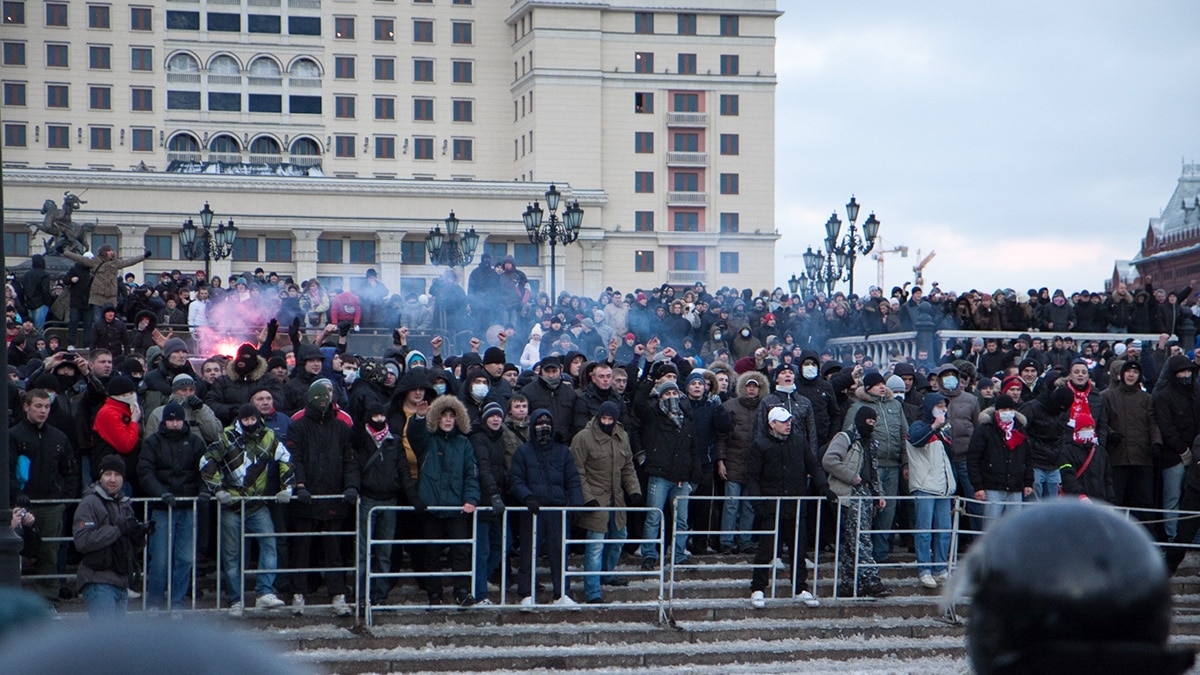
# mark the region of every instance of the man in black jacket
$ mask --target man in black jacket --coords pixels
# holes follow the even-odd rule
[[[293,509],[293,531],[301,533],[324,533],[342,530],[349,506],[357,502],[360,483],[360,469],[355,459],[350,438],[350,427],[338,417],[338,412],[333,405],[333,384],[322,377],[310,384],[304,415],[290,426],[286,444],[291,454],[296,477],[296,498],[299,503]],[[299,536],[291,540],[291,560],[294,568],[308,568],[314,538],[319,539],[319,546],[323,553],[321,566],[327,568],[342,567],[341,543],[337,537],[322,534],[317,537]],[[324,576],[335,614],[346,617],[353,610],[346,601],[346,576],[344,572],[326,572]],[[293,578],[295,592],[292,601],[293,614],[303,614],[306,594],[309,590],[308,573],[296,573]],[[312,502],[312,496],[340,496],[342,499],[323,499]]]
[[[47,423],[51,410],[51,397],[44,389],[33,389],[25,394],[24,409],[25,417],[9,430],[11,487],[10,493],[16,495],[16,505],[33,513],[45,542],[39,547],[34,566],[30,571],[36,575],[58,575],[57,562],[59,542],[48,540],[61,536],[64,508],[63,503],[31,505],[30,500],[60,500],[73,494],[68,486],[73,472],[73,454],[67,435]],[[36,582],[36,590],[51,601],[59,601],[60,583],[58,579],[47,579]]]
[[[164,592],[167,596],[167,608],[177,608],[183,605],[193,564],[193,547],[194,497],[199,496],[201,485],[199,466],[207,444],[197,435],[190,432],[183,406],[173,401],[165,405],[158,430],[146,439],[138,460],[138,477],[146,496],[158,499],[158,503],[152,503],[151,519],[156,528],[149,541],[150,557],[146,589],[148,607],[163,607]]]
[[[648,379],[642,382],[635,397],[634,408],[641,423],[644,468],[648,478],[646,506],[660,510],[647,513],[642,538],[655,541],[660,538],[661,513],[674,500],[675,525],[673,562],[677,564],[687,561],[688,497],[701,479],[703,455],[697,445],[691,419],[681,403],[681,391],[673,380],[664,378],[658,383]],[[642,569],[653,570],[657,567],[658,551],[655,543],[642,543],[640,552],[643,558]]]
[[[755,439],[748,455],[746,497],[797,497],[824,493],[828,480],[817,457],[816,448],[809,444],[805,435],[792,432],[792,414],[782,407],[774,407],[767,414],[768,433]],[[778,541],[786,542],[790,553],[792,591],[795,598],[809,607],[819,607],[819,602],[806,586],[806,570],[803,552],[804,532],[803,504],[798,500],[785,499],[780,501],[760,500],[753,503],[756,530],[774,529],[778,523],[777,534],[767,535],[760,541],[754,562],[751,586],[751,602],[756,607],[765,606],[764,592],[768,585],[771,570],[767,566],[776,556]]]
[[[540,362],[540,376],[522,388],[520,393],[527,398],[531,410],[543,408],[549,410],[552,415],[555,435],[564,443],[569,443],[576,433],[574,412],[577,398],[577,392],[569,386],[564,386],[562,380],[562,365],[557,356],[548,356]]]

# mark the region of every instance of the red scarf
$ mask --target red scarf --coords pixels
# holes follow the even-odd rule
[[[1077,419],[1083,412],[1091,416],[1090,405],[1088,402],[1088,396],[1092,389],[1092,385],[1090,380],[1084,390],[1080,391],[1075,389],[1073,384],[1068,383],[1068,388],[1072,392],[1074,399],[1069,410],[1068,417],[1070,428],[1075,428]]]
[[[1013,422],[1005,423],[1000,419],[998,412],[995,412],[995,419],[998,426],[1004,435],[1007,448],[1012,451],[1024,442],[1025,436],[1022,431],[1015,429],[1015,419]]]
[[[386,424],[380,431],[376,431],[367,424],[366,429],[378,448],[383,442],[389,434],[389,428]]]

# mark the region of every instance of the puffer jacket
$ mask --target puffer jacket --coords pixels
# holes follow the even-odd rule
[[[267,361],[260,356],[256,356],[257,365],[245,378],[234,370],[234,361],[229,361],[225,367],[225,373],[216,380],[205,395],[205,401],[224,425],[232,424],[238,408],[243,404],[249,402],[251,391],[261,383],[270,386],[276,409],[283,411],[284,395],[283,387],[272,378],[263,379],[267,372]]]
[[[818,442],[823,446],[828,443],[834,433],[838,430],[837,423],[840,418],[836,395],[832,387],[827,380],[821,378],[818,371],[818,376],[811,380],[806,379],[803,375],[798,376],[795,381],[797,392],[807,398],[812,404]],[[801,353],[801,369],[805,361],[811,360],[819,364],[819,358],[815,351],[806,350]]]
[[[548,409],[554,422],[554,429],[558,438],[564,441],[569,441],[578,430],[575,426],[575,407],[578,393],[563,381],[556,388],[551,389],[539,376],[521,389],[520,393],[528,399],[530,411],[540,408]]]
[[[488,505],[494,496],[506,497],[508,489],[508,471],[505,459],[504,426],[494,431],[484,425],[469,436],[473,447],[479,475],[482,503]]]
[[[952,390],[939,392],[947,397],[948,405],[947,420],[951,424],[952,448],[952,460],[957,461],[966,461],[967,451],[976,426],[980,410],[978,398],[971,394],[965,394],[961,387]]]
[[[934,421],[933,411],[937,404],[945,400],[944,396],[934,393],[925,397],[922,403],[921,419],[909,427],[907,455],[909,472],[909,490],[940,496],[950,496],[955,493],[957,485],[950,457],[950,439],[941,427],[935,430],[932,425]]]
[[[200,494],[202,486],[199,469],[199,463],[207,447],[200,437],[190,432],[186,425],[182,430],[171,430],[161,423],[158,431],[147,438],[139,457],[137,468],[139,483],[146,496],[159,498],[165,493],[170,493],[178,498],[194,497]],[[191,508],[192,502],[183,499],[176,504],[176,508]],[[158,501],[151,504],[155,508],[167,508]]]
[[[1027,487],[1032,487],[1034,478],[1033,464],[1028,457],[1028,444],[1025,435],[1026,419],[1021,413],[1017,413],[1014,422],[1013,436],[1020,434],[1020,442],[1012,449],[1008,449],[1004,435],[997,422],[994,411],[990,408],[979,416],[978,425],[973,433],[967,452],[968,473],[972,486],[977,490],[993,490],[1009,492],[1020,492]]]
[[[510,476],[510,490],[514,498],[520,503],[531,497],[544,506],[579,506],[583,505],[581,479],[569,447],[555,440],[544,446],[538,444],[534,439],[517,448],[513,458]],[[531,418],[536,420],[539,416],[549,414],[545,408],[533,411]]]
[[[724,405],[730,419],[730,430],[725,434],[717,438],[716,459],[724,463],[727,477],[727,481],[742,484],[746,482],[747,475],[746,464],[754,434],[759,408],[762,402],[762,393],[769,391],[768,379],[759,371],[748,371],[738,377],[735,386],[736,397],[726,401]],[[750,399],[747,394],[746,383],[752,380],[758,382],[760,394],[758,398]]]
[[[84,493],[83,497],[72,518],[74,546],[82,556],[77,572],[77,582],[80,588],[89,583],[105,584],[124,589],[129,587],[129,575],[134,569],[134,555],[145,547],[145,536],[126,536],[120,533],[119,523],[135,518],[129,499],[119,490],[116,495],[109,495],[99,483],[93,483]]]
[[[694,400],[686,396],[682,399],[681,406],[689,408],[698,448],[702,454],[705,470],[709,470],[716,459],[715,454],[716,443],[719,436],[728,433],[731,425],[728,413],[719,400],[711,400],[707,391],[702,399]]]
[[[595,417],[573,439],[570,448],[574,461],[580,475],[582,499],[585,504],[594,500],[604,507],[614,507],[613,515],[616,528],[624,528],[626,524],[626,513],[622,510],[626,505],[626,495],[640,494],[641,490],[634,466],[629,436],[621,423],[617,422],[611,435],[603,432]],[[595,511],[580,514],[577,525],[586,530],[596,532],[607,532],[609,518],[607,512]]]
[[[755,432],[755,439],[769,433],[767,421],[767,416],[772,407],[782,407],[792,414],[793,418],[792,423],[793,433],[798,432],[805,434],[810,445],[814,447],[820,447],[813,407],[808,398],[801,394],[797,384],[797,390],[790,393],[775,391],[774,393],[764,394],[763,403],[758,407]]]
[[[291,454],[297,485],[303,486],[314,496],[340,495],[350,487],[357,491],[360,486],[359,465],[354,456],[350,428],[338,418],[336,406],[331,406],[323,410],[310,405],[305,408],[304,416],[293,420],[289,428],[286,444]],[[334,520],[344,517],[348,511],[346,503],[341,500],[315,500],[308,504],[297,503],[292,506],[294,515],[321,520]]]
[[[1195,386],[1187,387],[1178,382],[1176,374],[1185,370],[1195,371],[1195,366],[1185,356],[1177,355],[1169,358],[1166,364],[1164,376],[1165,386],[1153,395],[1154,414],[1162,439],[1162,452],[1159,458],[1164,469],[1180,464],[1179,455],[1191,448],[1192,441],[1200,431],[1200,398],[1196,394]]]
[[[686,482],[697,484],[702,480],[702,468],[706,455],[702,448],[698,448],[687,407],[680,405],[683,412],[682,423],[678,426],[671,417],[661,410],[658,399],[649,397],[652,381],[646,380],[639,386],[634,403],[634,409],[639,419],[642,436],[642,447],[645,454],[644,470],[649,475],[665,479],[672,482]]]
[[[464,405],[453,395],[443,395],[434,400],[430,405],[426,421],[428,433],[422,440],[423,449],[418,453],[422,458],[417,480],[417,491],[422,502],[427,506],[439,506],[460,507],[465,504],[479,505],[481,493],[478,473],[474,450],[467,436],[470,429],[470,421]],[[455,425],[449,432],[440,430],[439,423],[443,413],[448,410],[455,414]],[[431,511],[431,515],[440,518],[453,518],[460,514],[455,511]]]
[[[908,422],[901,401],[888,389],[882,397],[873,396],[860,386],[853,393],[854,402],[845,415],[846,422],[843,431],[852,427],[858,410],[863,407],[870,407],[877,412],[877,420],[873,436],[876,443],[876,460],[880,467],[900,467],[907,464],[906,441],[908,434]]]

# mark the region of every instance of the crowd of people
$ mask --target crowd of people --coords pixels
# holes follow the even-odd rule
[[[701,554],[754,553],[750,602],[762,606],[772,561],[784,560],[798,602],[820,604],[806,586],[805,553],[812,514],[795,497],[824,496],[840,510],[839,595],[888,595],[876,568],[901,544],[914,548],[920,583],[933,589],[947,579],[952,498],[971,499],[969,529],[980,530],[1022,502],[1066,494],[1131,507],[1161,541],[1192,542],[1200,521],[1172,517],[1174,509],[1200,510],[1200,476],[1192,450],[1200,428],[1197,360],[1170,335],[1191,318],[1190,290],[1066,294],[953,293],[915,288],[803,301],[780,291],[660,287],[623,294],[609,287],[596,298],[535,295],[511,258],[481,262],[463,289],[450,269],[422,296],[390,296],[372,269],[356,288],[328,296],[315,279],[299,284],[260,269],[228,281],[165,272],[157,286],[122,283],[115,271],[144,258],[118,259],[103,246],[95,257],[79,256],[62,279],[49,279],[42,259],[8,288],[13,525],[51,540],[71,528],[78,589],[95,613],[121,612],[142,546],[148,548],[147,604],[181,606],[196,562],[220,537],[225,599],[235,614],[244,608],[241,562],[244,537],[256,534],[258,570],[328,568],[319,581],[307,572],[255,574],[255,606],[303,611],[307,600],[323,587],[336,614],[350,614],[354,600],[385,605],[396,578],[364,576],[414,567],[430,604],[445,603],[441,546],[366,545],[368,529],[375,539],[469,539],[477,516],[474,579],[470,545],[448,546],[454,604],[488,604],[500,566],[513,563],[521,604],[537,604],[533,555],[549,555],[553,603],[577,603],[562,582],[564,525],[586,531],[583,601],[604,602],[603,587],[628,583],[614,571],[629,533],[650,541],[630,550],[647,572]],[[843,360],[824,347],[827,336],[908,329],[932,319],[934,325],[1023,332],[1014,338],[951,342],[941,355],[920,350],[876,364],[859,352]],[[56,578],[67,567],[56,542],[34,543],[28,557],[38,590],[55,603],[74,593]],[[350,334],[362,326],[394,328],[391,347],[369,354],[349,351]],[[69,321],[67,340],[41,332],[49,316]],[[1109,332],[1112,339],[1075,344],[1067,331]],[[1122,334],[1144,329],[1162,331],[1152,344]],[[229,356],[210,349],[214,339],[241,343]],[[511,517],[518,549],[501,536],[502,518]],[[130,508],[130,496],[150,499],[148,514]],[[588,507],[569,522],[555,507]],[[1167,557],[1174,570],[1186,549],[1170,548]],[[335,569],[354,565],[361,583]],[[886,532],[917,529],[911,540]],[[333,533],[358,531],[356,544]],[[90,340],[77,342],[75,321]]]

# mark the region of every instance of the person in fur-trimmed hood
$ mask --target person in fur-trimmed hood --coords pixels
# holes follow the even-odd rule
[[[212,409],[223,424],[229,425],[235,422],[235,417],[240,406],[248,402],[252,391],[261,380],[265,383],[271,380],[262,380],[267,373],[267,361],[259,355],[258,350],[253,344],[243,343],[237,350],[235,358],[226,364],[224,373],[212,385],[206,395],[205,401]],[[272,395],[277,409],[284,400],[284,392],[282,386],[272,386]]]
[[[473,446],[467,436],[470,430],[470,420],[463,402],[451,395],[443,395],[431,402],[426,418],[427,434],[418,453],[421,460],[417,483],[420,504],[416,505],[419,511],[429,507],[455,507],[457,510],[440,510],[425,514],[421,520],[424,539],[469,539],[472,534],[472,515],[482,496]],[[471,568],[471,547],[463,543],[449,546],[451,570],[467,573]],[[474,604],[469,575],[454,576],[454,601],[464,607]],[[421,571],[430,572],[437,570],[440,546],[428,545],[420,552],[418,564]],[[443,581],[440,576],[423,578],[430,606],[442,604]]]
[[[1026,434],[1027,418],[1016,410],[1016,402],[1006,395],[1001,395],[994,401],[994,406],[981,411],[967,451],[968,471],[975,499],[988,502],[984,505],[984,528],[989,527],[1006,511],[1016,509],[1033,491],[1034,474]]]

